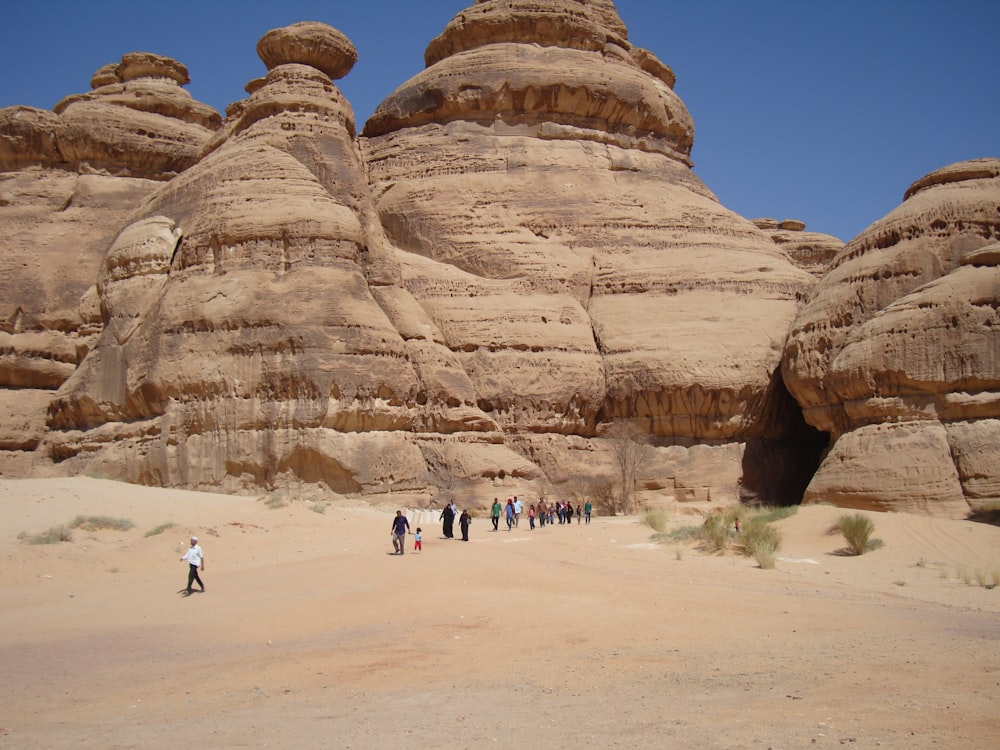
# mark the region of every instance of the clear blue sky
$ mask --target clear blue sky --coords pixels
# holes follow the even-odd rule
[[[959,160],[1000,155],[1000,1],[983,0],[615,0],[633,43],[651,50],[678,74],[677,90],[695,121],[694,169],[726,206],[747,217],[798,218],[814,229],[848,240],[899,204],[908,185],[930,171]],[[266,72],[254,49],[266,30],[302,20],[320,20],[344,32],[359,50],[359,63],[339,84],[355,110],[359,129],[380,101],[398,85],[423,68],[423,49],[457,12],[471,5],[473,0],[271,0],[175,0],[159,3],[112,0],[3,1],[4,35],[0,51],[0,107],[21,104],[51,109],[63,96],[87,91],[93,71],[127,52],[141,50],[174,57],[189,68],[191,95],[223,112],[227,104],[244,96],[243,85]]]

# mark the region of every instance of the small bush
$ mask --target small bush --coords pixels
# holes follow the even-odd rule
[[[717,514],[712,514],[707,517],[702,527],[702,531],[701,536],[703,540],[710,549],[720,551],[727,548],[729,541],[729,521],[725,516]]]
[[[796,514],[799,506],[782,506],[771,508],[765,507],[760,509],[760,512],[755,517],[763,520],[768,523],[779,521],[792,516]]]
[[[700,539],[702,535],[702,528],[698,526],[681,526],[670,531],[655,535],[654,536],[658,541],[667,542],[685,542]]]
[[[271,509],[278,509],[286,507],[288,503],[285,496],[279,493],[273,493],[262,498],[266,506]]]
[[[144,536],[149,537],[155,536],[160,534],[175,527],[177,525],[172,522],[167,522],[156,527],[146,532]]]
[[[863,514],[843,515],[839,521],[839,530],[847,542],[851,552],[856,555],[861,555],[870,549],[869,544],[876,525]]]
[[[745,526],[741,534],[742,550],[744,555],[755,558],[762,568],[767,569],[773,568],[775,564],[776,554],[780,548],[782,540],[780,531],[765,521],[763,516],[752,518]]]
[[[86,531],[93,531],[105,529],[109,529],[119,531],[126,531],[132,529],[135,525],[131,520],[122,518],[116,518],[105,516],[78,516],[70,523],[70,528],[79,529]]]
[[[315,503],[309,506],[312,511],[321,514],[325,514],[328,506],[324,503]]]
[[[22,534],[18,537],[27,544],[38,545],[56,544],[62,542],[72,542],[72,531],[64,525],[60,525],[34,535]]]
[[[668,514],[663,510],[649,510],[643,516],[643,522],[654,530],[661,533],[666,531],[668,524]]]

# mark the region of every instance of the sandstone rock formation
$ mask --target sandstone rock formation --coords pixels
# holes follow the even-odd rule
[[[332,81],[350,72],[358,55],[345,35],[319,22],[305,22],[267,32],[257,45],[268,74],[247,84],[248,98],[229,106],[224,121],[182,91],[188,72],[176,61],[136,52],[94,74],[92,93],[64,99],[53,112],[15,108],[0,111],[0,222],[15,244],[1,281],[7,322],[0,337],[0,471],[95,472],[132,482],[245,492],[307,486],[319,492],[457,494],[465,504],[487,504],[502,486],[522,495],[582,492],[613,475],[605,430],[624,421],[640,428],[654,445],[639,473],[638,490],[684,502],[796,502],[810,483],[809,498],[878,507],[911,506],[950,514],[996,496],[996,352],[988,310],[996,298],[994,234],[996,166],[991,161],[949,168],[916,185],[902,208],[847,246],[794,222],[749,221],[724,208],[691,170],[693,125],[667,65],[632,44],[611,0],[480,0],[454,18],[427,48],[426,68],[389,95],[357,136],[352,109]],[[918,472],[900,472],[891,459],[898,445],[921,457]],[[923,332],[963,331],[913,345],[909,320]],[[18,264],[45,251],[49,267]],[[918,495],[902,495],[899,483],[920,481]],[[818,473],[812,476],[832,435],[835,442]],[[931,373],[932,354],[948,365]]]
[[[599,424],[617,418],[636,420],[652,435],[676,441],[729,440],[743,428],[747,404],[766,388],[784,328],[813,282],[750,223],[724,208],[689,169],[693,130],[689,113],[671,88],[674,75],[648,52],[632,48],[611,2],[523,2],[481,2],[457,16],[427,50],[428,67],[389,96],[365,126],[362,143],[381,222],[392,241],[405,251],[401,263],[406,285],[428,311],[475,384],[478,400],[505,429],[522,433],[594,434]]]
[[[784,380],[812,426],[831,435],[834,442],[806,493],[806,501],[825,501],[848,507],[913,510],[961,518],[982,504],[1000,499],[1000,348],[1000,271],[996,266],[1000,228],[1000,159],[983,159],[948,166],[917,181],[907,192],[902,205],[847,244],[792,327],[783,361]]]
[[[789,219],[778,221],[767,217],[752,220],[756,226],[770,235],[773,241],[787,253],[790,259],[795,265],[817,277],[824,275],[835,256],[845,246],[842,241],[828,234],[805,231],[806,225],[801,221]]]
[[[21,419],[0,420],[0,445],[38,446],[43,436],[46,392],[55,390],[72,374],[102,325],[94,285],[104,254],[128,213],[163,182],[195,162],[221,118],[212,109],[195,101],[180,86],[189,79],[184,67],[171,59],[134,52],[95,73],[90,93],[67,97],[52,112],[25,107],[0,109],[0,224],[3,228],[4,253],[0,254],[0,408],[4,414],[21,414]],[[19,424],[29,423],[31,439],[24,442]],[[7,453],[3,458],[26,458]]]

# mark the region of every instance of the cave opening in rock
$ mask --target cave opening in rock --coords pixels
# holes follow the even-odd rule
[[[745,441],[740,489],[740,504],[771,506],[787,506],[799,504],[829,445],[829,434],[818,430],[806,423],[799,405],[788,391],[778,366],[772,374],[768,388],[756,408],[752,410],[742,435]]]

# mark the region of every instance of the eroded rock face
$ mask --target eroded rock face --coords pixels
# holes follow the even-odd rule
[[[732,439],[743,427],[748,404],[766,388],[784,330],[813,281],[752,224],[722,207],[688,167],[694,129],[685,106],[671,89],[673,73],[649,54],[632,48],[611,2],[480,2],[457,16],[427,50],[428,68],[395,90],[366,124],[361,141],[382,225],[400,249],[404,283],[427,311],[473,381],[479,401],[507,430],[592,435],[611,418],[636,419],[653,435],[684,441]]]
[[[180,86],[188,81],[187,70],[175,60],[145,53],[132,53],[94,73],[91,92],[66,98],[52,112],[28,107],[11,107],[0,110],[0,226],[3,230],[4,251],[0,256],[0,388],[12,388],[10,400],[18,402],[11,421],[4,420],[4,431],[14,429],[15,435],[0,435],[0,446],[7,450],[32,451],[43,441],[47,398],[71,376],[103,326],[95,285],[104,255],[129,213],[161,183],[195,162],[221,118],[210,108],[193,100]]]
[[[188,81],[186,69],[174,60],[145,53],[132,53],[94,73],[94,91],[65,98],[52,112],[24,107],[0,109],[0,218],[4,231],[5,250],[0,271],[0,318],[11,335],[24,331],[73,331],[93,323],[80,300],[93,284],[103,255],[127,213],[156,188],[155,180],[166,180],[195,162],[220,119],[209,107],[194,101],[179,85]],[[6,356],[9,374],[0,384],[17,384],[16,366]]]
[[[347,74],[358,56],[347,37],[313,21],[266,32],[257,48],[269,72],[249,83],[224,120],[183,93],[188,71],[170,59],[136,53],[94,73],[92,93],[65,99],[51,112],[15,107],[0,111],[0,219],[25,252],[11,255],[0,300],[12,300],[0,338],[0,385],[0,404],[11,417],[0,424],[0,469],[39,470],[9,456],[45,456],[59,472],[95,471],[132,482],[231,491],[307,486],[347,493],[455,493],[467,505],[487,504],[501,486],[537,496],[584,490],[615,472],[604,432],[613,421],[638,425],[654,444],[639,474],[638,489],[701,506],[743,498],[792,503],[802,495],[843,505],[961,515],[1000,496],[997,379],[997,161],[985,160],[947,167],[914,184],[902,206],[846,246],[793,220],[750,222],[724,208],[690,169],[693,125],[667,65],[632,44],[611,0],[481,0],[455,17],[427,49],[427,67],[387,98],[357,137],[352,109],[332,80]],[[27,272],[18,267],[31,250],[40,258]],[[145,145],[130,142],[129,132],[152,134]]]
[[[236,490],[305,480],[348,492],[427,487],[429,477],[541,480],[560,476],[557,455],[593,438],[612,418],[633,419],[666,444],[737,441],[768,384],[785,330],[812,280],[752,224],[724,209],[689,169],[693,124],[673,90],[673,73],[650,53],[631,47],[612,3],[480,3],[454,20],[428,50],[429,68],[390,97],[367,125],[359,159],[350,107],[329,79],[347,73],[356,56],[346,37],[315,23],[268,31],[257,48],[270,71],[247,87],[249,98],[230,107],[227,119],[203,146],[200,161],[151,196],[110,245],[96,287],[104,330],[99,341],[50,406],[46,447],[64,467],[88,465],[127,480]],[[129,76],[112,67],[94,75],[104,89]],[[187,72],[161,64],[162,85],[175,85]],[[699,484],[683,467],[673,471],[675,485]],[[660,466],[718,465],[674,456]],[[159,61],[143,58],[129,69],[148,73]]]
[[[834,258],[844,247],[844,243],[831,235],[815,232],[807,232],[805,222],[789,219],[779,221],[767,218],[753,219],[754,224],[769,235],[776,245],[786,252],[790,260],[798,267],[819,278],[825,274]]]
[[[117,476],[136,482],[242,490],[305,481],[346,493],[390,484],[400,491],[425,486],[428,464],[413,433],[496,430],[491,420],[476,407],[473,388],[421,309],[398,283],[399,266],[379,226],[354,140],[353,113],[330,79],[330,69],[344,63],[344,44],[336,33],[318,34],[314,24],[265,35],[261,57],[271,65],[266,77],[221,129],[200,162],[153,195],[113,243],[98,284],[106,326],[98,344],[50,406],[50,449],[65,463],[98,460]],[[493,455],[510,451],[485,440]],[[283,40],[281,55],[270,48],[277,38]],[[294,42],[308,31],[309,45]]]
[[[996,264],[1000,223],[1000,159],[953,164],[916,182],[901,206],[846,245],[794,324],[784,353],[783,377],[812,425],[831,434],[835,444],[806,492],[806,499],[850,506],[905,509],[914,506],[947,516],[965,516],[970,508],[994,497],[1000,463],[984,469],[1000,444],[995,422],[1000,413],[1000,273]],[[901,463],[920,462],[912,477],[885,470],[892,455]],[[910,453],[896,445],[902,434],[904,447],[921,446]]]

